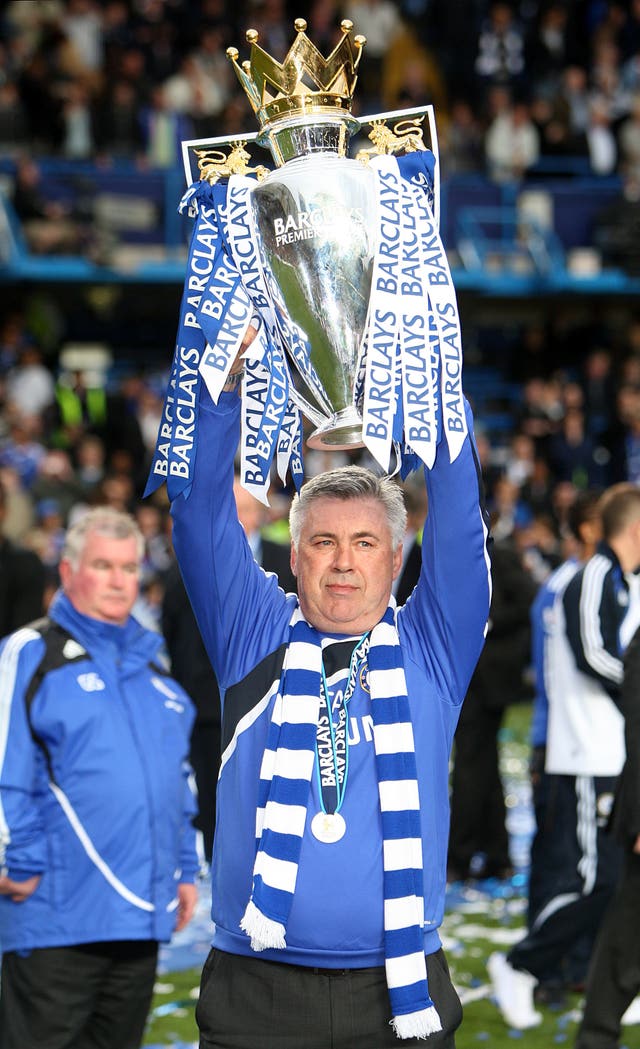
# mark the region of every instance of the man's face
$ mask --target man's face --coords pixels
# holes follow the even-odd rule
[[[300,606],[308,622],[319,630],[331,633],[362,634],[380,621],[388,604],[393,580],[399,573],[402,561],[402,545],[393,550],[391,534],[384,507],[374,497],[345,499],[324,496],[315,500],[308,510],[303,524],[297,551],[292,548],[291,561],[292,570],[297,579]]]
[[[86,538],[86,543],[77,567],[73,567],[69,561],[63,560],[60,565],[60,576],[65,592],[78,612],[103,622],[122,625],[127,619],[138,594],[139,564],[136,539],[132,536],[125,539],[113,538],[90,532]]]

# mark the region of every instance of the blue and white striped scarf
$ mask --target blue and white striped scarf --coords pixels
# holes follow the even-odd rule
[[[423,941],[423,869],[420,809],[414,742],[401,650],[395,622],[395,602],[393,598],[381,622],[372,629],[368,663],[383,839],[385,968],[393,1018],[391,1022],[398,1038],[425,1037],[442,1029],[440,1019],[429,995]],[[259,800],[256,818],[257,853],[254,867],[252,894],[240,926],[250,937],[253,951],[286,947],[286,926],[294,894],[316,750],[316,734],[320,701],[322,654],[320,634],[305,621],[299,607],[292,615],[290,640],[261,767]]]

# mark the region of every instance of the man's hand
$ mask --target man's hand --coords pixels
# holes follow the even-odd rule
[[[193,916],[198,896],[198,891],[196,885],[189,883],[182,883],[178,885],[178,901],[177,916],[175,928],[175,932],[181,931],[189,922]]]
[[[41,875],[35,875],[23,881],[16,881],[6,876],[0,876],[0,895],[9,895],[14,902],[21,903],[30,897],[35,891],[41,879]]]
[[[254,326],[250,324],[247,329],[241,343],[235,360],[230,370],[229,375],[237,374],[243,371],[244,367],[244,361],[242,355],[254,340],[259,330]]]
[[[640,836],[639,834],[636,838],[632,851],[636,854],[640,854]]]

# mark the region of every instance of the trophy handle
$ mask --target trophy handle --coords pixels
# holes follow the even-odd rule
[[[306,400],[292,383],[289,389],[290,400],[313,422],[316,427],[320,427],[327,423],[327,417],[323,414]]]

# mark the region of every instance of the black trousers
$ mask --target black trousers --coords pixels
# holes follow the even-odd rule
[[[0,995],[0,1049],[140,1049],[153,990],[157,962],[158,944],[154,941],[121,941],[57,948],[36,949],[24,955],[13,952],[3,954]]]
[[[532,932],[538,918],[552,901],[561,899],[564,894],[580,891],[576,870],[577,860],[575,848],[567,848],[567,841],[573,842],[576,837],[576,800],[575,777],[546,773],[541,766],[533,783],[532,794],[536,825],[536,831],[531,846],[528,897],[528,931]],[[572,985],[584,984],[597,928],[590,929],[568,948],[566,957],[560,958],[544,972],[538,974],[539,981],[546,984]],[[613,892],[614,868],[611,888]]]
[[[204,966],[196,1017],[200,1031],[200,1049],[398,1049],[405,1046],[436,1046],[440,1049],[455,1049],[454,1032],[462,1020],[462,1007],[451,981],[443,950],[427,957],[429,992],[439,1012],[443,1030],[425,1040],[398,1039],[390,1025],[391,1015],[384,967],[335,971],[329,976],[326,969],[320,970],[231,954],[212,949]]]
[[[559,788],[567,792],[566,804],[561,806],[566,818],[564,838],[564,861],[558,867],[559,881],[556,887],[556,895],[538,913],[525,938],[515,945],[508,955],[509,962],[517,969],[524,969],[544,983],[583,936],[594,936],[600,925],[605,911],[612,897],[620,875],[621,850],[619,845],[606,830],[608,811],[604,801],[611,800],[614,782],[611,778],[575,777],[557,777]]]
[[[488,709],[470,689],[464,702],[455,735],[455,751],[451,787],[451,817],[448,853],[448,864],[464,877],[468,874],[471,861],[476,853],[485,853],[487,871],[497,871],[510,867],[509,841],[506,826],[506,812],[503,787],[499,770],[498,736],[504,713],[503,709]]]
[[[604,918],[596,943],[588,975],[584,1014],[574,1049],[617,1049],[620,1043],[621,1019],[628,1006],[640,990],[640,856],[630,853],[624,859],[623,875],[616,894]]]

